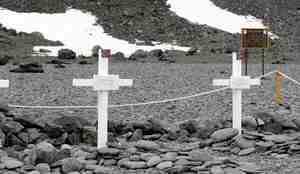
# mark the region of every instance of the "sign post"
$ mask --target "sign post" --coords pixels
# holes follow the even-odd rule
[[[244,49],[245,51],[244,57],[245,67],[245,75],[247,75],[247,66],[248,62],[247,49],[252,48],[261,48],[262,50],[262,75],[264,75],[264,68],[265,60],[264,48],[270,48],[270,41],[269,32],[269,28],[264,26],[260,26],[250,23],[248,23],[244,25],[246,26],[242,26],[241,33],[241,49]]]
[[[252,79],[248,76],[242,76],[242,71],[241,60],[237,60],[237,54],[233,52],[232,60],[233,58],[232,71],[232,75],[230,79],[217,79],[213,80],[213,85],[216,86],[229,86],[232,90],[232,108],[233,116],[232,120],[233,128],[238,129],[240,134],[241,134],[242,128],[242,90],[247,89],[251,89],[249,88],[253,85],[260,85],[260,79]]]
[[[118,75],[112,75],[108,74],[108,61],[109,61],[108,57],[110,57],[110,51],[108,50],[102,50],[98,62],[98,74],[93,76],[93,79],[73,79],[73,86],[80,86],[78,87],[84,86],[93,87],[94,90],[97,91],[98,99],[97,109],[98,113],[97,144],[97,148],[107,147],[106,146],[107,142],[108,124],[108,95],[110,90],[119,90],[120,85],[121,86],[132,86],[133,82],[133,80],[129,79],[120,79]]]

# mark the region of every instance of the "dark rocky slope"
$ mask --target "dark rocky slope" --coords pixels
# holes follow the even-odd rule
[[[285,43],[289,49],[285,51],[291,51],[300,52],[300,2],[299,0],[212,0],[216,5],[222,8],[227,9],[232,12],[242,15],[251,15],[261,19],[264,19],[264,23],[268,23],[273,31],[278,35],[286,39]]]
[[[151,45],[152,41],[167,42],[171,43],[173,40],[177,40],[177,44],[184,46],[200,47],[203,50],[218,52],[230,51],[237,47],[238,36],[234,36],[226,32],[203,25],[199,25],[192,23],[185,19],[178,16],[170,10],[166,0],[143,1],[137,0],[128,0],[124,1],[120,0],[88,0],[66,0],[62,1],[58,0],[51,1],[45,0],[2,0],[0,2],[0,6],[12,10],[20,12],[35,12],[58,13],[64,12],[68,8],[74,8],[89,12],[97,16],[97,24],[101,24],[106,32],[117,38],[124,39],[134,44],[135,39],[145,41],[145,44]]]

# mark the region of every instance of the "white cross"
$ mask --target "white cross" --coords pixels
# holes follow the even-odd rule
[[[9,80],[0,80],[0,88],[8,88],[9,86]]]
[[[108,58],[103,58],[100,52],[99,54],[98,67],[98,74],[93,76],[93,79],[73,79],[73,86],[86,86],[93,87],[93,89],[97,91],[98,95],[98,104],[97,108],[98,112],[98,118],[97,147],[99,148],[106,147],[107,140],[108,124],[108,98],[109,90],[118,90],[120,86],[132,86],[133,82],[133,80],[129,79],[119,79],[119,75],[112,75],[108,74]]]
[[[250,89],[251,84],[252,85],[260,85],[260,79],[252,79],[248,76],[242,76],[242,67],[241,60],[237,60],[237,54],[233,53],[232,57],[233,61],[232,68],[232,75],[230,79],[217,79],[213,80],[213,85],[216,86],[229,86],[232,90],[233,95],[232,100],[232,104],[233,120],[232,118],[233,128],[234,128],[238,129],[240,134],[241,134],[242,126],[242,115],[241,117],[242,111],[242,90],[245,89]]]

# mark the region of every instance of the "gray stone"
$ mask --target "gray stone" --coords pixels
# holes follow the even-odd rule
[[[140,129],[136,129],[130,139],[130,141],[137,141],[142,139],[143,137],[143,131]]]
[[[189,171],[190,171],[190,167],[188,166],[177,165],[173,167],[172,167],[168,169],[167,168],[167,173],[170,174],[181,174],[183,173],[187,174],[189,173],[184,173]]]
[[[124,167],[130,169],[143,169],[147,168],[147,164],[145,162],[141,161],[124,161],[123,163],[122,161],[121,167]]]
[[[255,141],[246,139],[241,136],[239,136],[239,137],[235,139],[235,144],[241,149],[245,149],[250,148],[255,146]]]
[[[41,174],[45,174],[50,172],[51,169],[50,168],[49,164],[45,163],[40,163],[36,165],[36,170],[40,172]]]
[[[240,161],[239,165],[239,169],[242,171],[243,171],[247,173],[252,173],[250,174],[254,173],[253,174],[257,173],[261,173],[260,169],[261,170],[256,164],[247,162],[243,162],[241,163]]]
[[[58,59],[75,59],[76,57],[76,53],[70,49],[60,49],[58,52]]]
[[[111,156],[115,156],[119,155],[120,151],[119,149],[113,148],[109,148],[106,147],[98,149],[98,153],[101,155],[105,155],[103,156],[107,155]]]
[[[226,174],[246,174],[246,173],[236,168],[225,168],[224,170]]]
[[[158,156],[156,154],[152,153],[142,153],[140,156],[140,158],[144,161],[148,161],[151,157],[156,156]]]
[[[5,144],[6,140],[6,136],[2,130],[0,128],[0,148],[2,148]]]
[[[242,118],[242,122],[243,128],[247,129],[248,130],[256,130],[258,128],[258,124],[255,118],[251,116],[247,116]]]
[[[147,166],[152,167],[160,163],[162,160],[159,156],[152,156],[147,162]]]
[[[107,159],[109,160],[104,160],[103,165],[106,166],[112,166],[116,164],[118,162],[114,159]]]
[[[6,171],[2,174],[20,174],[18,172],[12,171]]]
[[[194,150],[190,152],[189,155],[191,161],[197,161],[204,162],[214,160],[214,159],[207,151],[203,150]]]
[[[144,149],[147,150],[158,150],[160,147],[158,144],[152,141],[141,140],[137,142],[135,146],[138,148]]]
[[[162,159],[165,161],[170,161],[174,162],[175,161],[178,154],[177,152],[167,152],[167,153],[162,155]]]
[[[4,123],[3,123],[2,127],[1,125],[3,131],[7,133],[17,133],[21,132],[24,128],[20,123],[13,121],[9,121]]]
[[[239,133],[237,129],[231,128],[224,128],[226,129],[221,129],[214,132],[211,136],[211,137],[215,142],[219,142],[224,141],[230,139],[234,137]]]
[[[132,155],[129,157],[130,161],[140,161],[141,159],[139,155]]]
[[[160,163],[155,167],[161,170],[168,169],[166,168],[171,168],[173,166],[173,162],[171,161],[164,161]]]
[[[94,174],[110,174],[112,170],[113,169],[106,167],[102,167],[101,166],[97,167],[94,171]]]
[[[9,169],[13,169],[22,167],[24,164],[24,163],[16,159],[8,157],[5,157],[1,159],[1,160],[5,166],[5,168]]]
[[[42,174],[38,171],[34,170],[35,171],[31,171],[26,174]]]
[[[80,171],[83,167],[82,163],[76,159],[74,158],[67,158],[63,160],[62,163],[62,171],[65,173],[67,173],[75,171]]]
[[[256,150],[253,146],[252,148],[244,149],[239,152],[238,155],[243,156],[248,155],[256,151]]]
[[[264,137],[264,140],[269,141],[273,141],[275,143],[283,143],[294,140],[295,138],[296,137],[292,137],[287,135],[268,135]]]
[[[300,151],[300,145],[296,144],[292,144],[290,147],[290,150],[293,151]]]
[[[225,171],[219,166],[212,166],[211,170],[211,174],[225,174]]]
[[[175,163],[175,165],[182,166],[189,165],[190,163],[191,162],[186,159],[178,159]]]

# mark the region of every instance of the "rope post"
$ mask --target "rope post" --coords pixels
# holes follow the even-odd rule
[[[98,113],[97,144],[97,148],[99,148],[106,147],[108,138],[107,139],[108,131],[108,99],[109,91],[112,90],[119,90],[120,85],[121,86],[132,86],[133,81],[130,79],[119,79],[119,75],[112,75],[108,74],[108,63],[110,55],[110,50],[101,50],[101,58],[99,55],[98,66],[98,74],[93,76],[93,79],[74,79],[73,82],[73,86],[89,86],[93,87],[94,90],[97,91],[98,99],[97,109]]]

